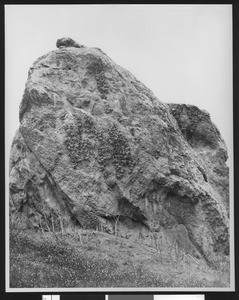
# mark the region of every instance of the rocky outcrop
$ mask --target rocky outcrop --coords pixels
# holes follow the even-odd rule
[[[69,38],[62,38],[57,40],[56,44],[57,48],[69,47],[73,47],[80,48],[85,46],[79,44],[72,39],[68,37]]]
[[[224,142],[221,137],[219,132],[215,125],[210,121],[210,116],[206,111],[202,111],[196,107],[187,105],[171,104],[171,111],[176,120],[183,135],[189,144],[193,149],[196,155],[201,158],[200,168],[206,181],[210,183],[214,190],[218,195],[217,197],[221,198],[229,215],[229,169],[225,162],[227,161],[228,157],[227,150]]]
[[[228,211],[228,183],[227,150],[218,130],[211,121],[209,114],[194,106],[163,103],[154,96],[152,92],[130,73],[113,62],[104,52],[97,48],[79,47],[74,41],[67,39],[60,39],[57,43],[58,50],[52,51],[38,59],[30,69],[23,98],[20,107],[20,127],[16,134],[12,145],[10,164],[10,214],[24,216],[27,226],[38,228],[42,220],[57,216],[64,222],[88,228],[102,227],[111,233],[117,227],[118,234],[126,237],[136,233],[147,238],[149,232],[171,231],[177,228],[183,232],[180,236],[187,236],[194,251],[209,260],[213,253],[229,253]]]

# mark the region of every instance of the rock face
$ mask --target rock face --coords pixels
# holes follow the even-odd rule
[[[188,236],[187,241],[196,253],[208,260],[214,253],[229,253],[228,209],[229,205],[227,153],[225,144],[207,112],[202,111],[195,106],[163,103],[156,98],[153,93],[130,73],[116,64],[101,49],[82,46],[70,39],[59,39],[56,46],[61,48],[39,58],[30,69],[23,98],[20,107],[20,126],[12,144],[10,163],[10,219],[17,215],[22,217],[29,228],[38,228],[44,220],[58,215],[64,224],[73,224],[87,228],[102,228],[111,232],[117,229],[117,234],[126,237],[136,234],[146,239],[150,232],[172,232],[176,230],[182,236]]]

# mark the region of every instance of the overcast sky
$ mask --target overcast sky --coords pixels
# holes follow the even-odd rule
[[[192,104],[208,111],[213,121],[219,129],[231,153],[232,150],[232,5],[67,5],[7,5],[5,9],[5,25],[6,34],[5,38],[6,52],[6,139],[6,160],[15,131],[19,127],[18,118],[18,110],[22,97],[29,68],[38,57],[56,48],[55,43],[58,38],[68,36],[72,38],[81,44],[91,47],[99,47],[118,64],[127,69],[152,90],[155,95],[162,101]]]

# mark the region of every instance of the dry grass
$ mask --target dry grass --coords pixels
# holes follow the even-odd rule
[[[211,269],[201,260],[198,261],[189,255],[179,256],[171,252],[167,254],[154,247],[149,245],[145,245],[140,241],[131,241],[102,232],[78,229],[66,228],[62,237],[62,232],[42,232],[28,231],[24,230],[17,234],[11,234],[10,239],[10,287],[87,287],[208,287],[229,287],[229,263],[223,258],[218,259],[217,268]]]

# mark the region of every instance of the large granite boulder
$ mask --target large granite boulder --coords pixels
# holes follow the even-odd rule
[[[211,121],[208,113],[194,106],[175,104],[166,104],[157,99],[149,89],[129,72],[116,64],[100,49],[81,46],[70,39],[60,39],[57,44],[59,48],[39,58],[30,69],[23,98],[20,107],[20,125],[12,144],[10,163],[10,217],[21,216],[28,227],[38,228],[44,220],[57,216],[66,224],[73,224],[87,228],[104,228],[110,232],[117,226],[118,234],[126,237],[136,233],[146,237],[151,232],[171,232],[176,228],[187,232],[192,248],[207,260],[215,253],[229,253],[229,239],[228,212],[229,204],[227,154],[226,146],[218,130]]]

